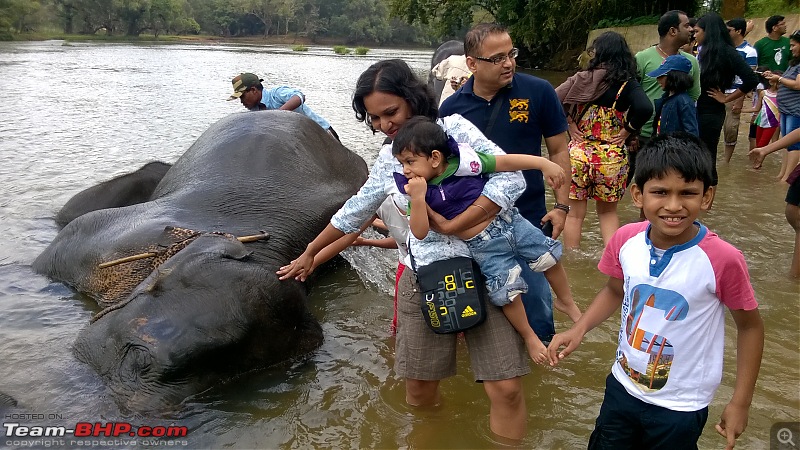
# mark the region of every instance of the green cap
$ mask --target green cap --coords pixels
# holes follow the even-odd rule
[[[248,89],[260,83],[265,80],[259,78],[258,76],[252,73],[242,73],[232,79],[232,83],[234,91],[232,95],[227,100],[233,100],[237,99]]]

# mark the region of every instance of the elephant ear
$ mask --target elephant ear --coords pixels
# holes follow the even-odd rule
[[[167,248],[180,242],[195,238],[202,234],[201,232],[179,227],[170,226],[166,226],[161,234],[157,237],[156,243],[159,247],[163,247]]]

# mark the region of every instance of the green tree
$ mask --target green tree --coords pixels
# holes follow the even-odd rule
[[[276,15],[275,11],[278,7],[277,0],[236,0],[235,9],[237,12],[250,15],[258,19],[264,26],[264,37],[268,36],[274,19]]]
[[[112,0],[74,0],[73,4],[75,13],[74,17],[79,27],[79,32],[83,34],[93,34],[100,30],[105,29],[107,35],[112,35],[114,31],[119,23],[119,19],[116,13],[115,6]]]
[[[53,2],[54,12],[61,21],[61,23],[65,34],[74,34],[74,20],[77,15],[77,11],[74,0],[54,0]]]
[[[212,35],[221,36],[230,36],[230,26],[236,19],[240,15],[230,0],[188,0],[190,13],[196,22],[200,25],[201,29]]]
[[[18,32],[27,32],[32,30],[34,25],[38,23],[37,16],[40,12],[43,6],[37,1],[33,0],[0,0],[0,31],[9,32],[13,31]]]
[[[181,17],[183,13],[183,0],[151,0],[151,4],[149,10],[149,27],[156,38],[163,32],[174,28],[176,23]]]
[[[601,19],[617,19],[657,15],[672,9],[681,9],[692,15],[697,9],[699,0],[657,0],[644,2],[639,0],[391,0],[391,13],[411,23],[429,24],[441,39],[454,36],[463,37],[463,31],[473,24],[475,15],[485,10],[489,17],[480,20],[495,20],[508,26],[515,43],[525,51],[531,65],[538,65],[551,59],[555,54],[570,49],[583,48],[589,31]]]
[[[137,36],[148,27],[146,22],[151,4],[150,0],[114,0],[118,16],[128,36]]]

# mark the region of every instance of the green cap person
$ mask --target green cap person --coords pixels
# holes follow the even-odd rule
[[[305,104],[305,96],[299,89],[286,86],[280,86],[266,90],[262,84],[263,79],[252,73],[242,73],[231,80],[234,91],[228,100],[239,99],[244,107],[252,111],[281,109],[298,112],[312,119],[339,141],[338,135],[326,120],[317,114]]]

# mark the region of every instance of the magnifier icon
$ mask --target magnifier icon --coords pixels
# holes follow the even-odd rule
[[[793,440],[793,435],[792,431],[788,428],[781,428],[777,433],[777,438],[780,444],[790,444],[794,448],[796,448],[796,444]]]

